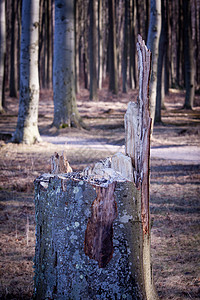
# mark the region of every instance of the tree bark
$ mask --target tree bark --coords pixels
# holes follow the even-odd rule
[[[123,93],[126,93],[127,91],[127,65],[128,43],[128,0],[125,0],[125,7],[124,24],[124,29],[123,46],[123,71],[122,75],[123,83]]]
[[[159,46],[159,42],[161,27],[161,1],[159,0],[151,0],[150,17],[150,21],[148,35],[147,46],[150,50],[152,53],[151,77],[150,80],[149,89],[150,105],[150,109],[152,121],[152,132],[153,130],[153,126],[155,115],[156,98],[157,82],[157,66],[158,62]]]
[[[82,124],[80,116],[78,112],[76,101],[75,88],[74,58],[74,49],[75,45],[74,36],[74,1],[72,0],[69,1],[65,0],[55,0],[55,21],[54,44],[54,52],[53,75],[54,109],[54,117],[53,124],[56,128],[69,127],[73,126],[76,127],[80,127]]]
[[[21,143],[32,144],[41,141],[40,135],[38,129],[38,114],[39,92],[38,64],[38,41],[39,19],[39,0],[23,1],[22,8],[22,22],[21,45],[20,70],[20,99],[18,116],[17,127],[15,132],[12,138],[12,142]]]
[[[136,24],[136,1],[134,0],[130,0],[130,5],[129,10],[130,8],[129,18],[129,22],[130,46],[129,51],[130,51],[129,70],[129,76],[130,88],[133,89],[137,87],[137,79],[136,60],[136,53],[135,40],[135,36],[136,28],[135,30]]]
[[[165,5],[163,0],[161,3],[162,19],[161,34],[160,32],[159,47],[158,61],[157,70],[157,82],[156,99],[155,118],[155,123],[160,123],[161,121],[161,109],[162,103],[164,106],[164,95],[163,90],[164,78],[164,65],[165,51],[167,43],[166,36],[166,23],[165,12],[166,10]]]
[[[75,92],[78,93],[79,93],[79,34],[80,36],[79,29],[79,0],[75,0]]]
[[[184,27],[184,52],[185,72],[185,79],[186,91],[184,108],[191,109],[193,108],[194,97],[195,91],[195,84],[194,77],[195,73],[194,62],[194,56],[193,45],[191,27],[191,4],[189,0],[184,0],[183,2],[184,22],[185,26]]]
[[[96,35],[97,32],[96,27],[96,0],[90,0],[89,5],[90,18],[89,37],[89,42],[90,68],[90,100],[98,100],[97,89],[97,75],[96,62],[97,58]]]
[[[17,6],[17,2],[14,0],[12,0],[12,13],[11,20],[12,24],[11,29],[11,38],[10,57],[10,86],[9,84],[10,92],[10,97],[17,97],[17,80],[18,82],[17,75],[17,43],[16,37],[17,39],[16,32],[16,24]]]
[[[56,154],[53,160],[53,174],[44,174],[35,180],[36,243],[35,260],[35,299],[135,299],[140,300],[146,299],[151,300],[158,299],[153,285],[152,270],[150,259],[149,193],[149,167],[150,145],[150,132],[151,122],[149,110],[148,91],[148,86],[150,70],[150,54],[140,36],[137,46],[139,61],[139,95],[137,104],[130,101],[125,119],[126,137],[126,155],[119,153],[86,169],[82,172],[57,174],[64,169],[59,167],[59,162],[64,162]],[[70,170],[66,162],[66,171]]]
[[[109,89],[115,94],[119,93],[118,92],[118,88],[117,71],[117,60],[116,41],[116,35],[115,16],[115,4],[114,0],[110,0],[109,2],[108,0],[109,12]]]
[[[102,0],[99,0],[98,3],[98,88],[101,89],[102,89],[102,85],[103,69],[103,40],[102,23]]]
[[[0,113],[3,112],[4,86],[4,74],[5,70],[4,66],[6,50],[6,19],[5,4],[5,0],[2,0],[0,3]]]

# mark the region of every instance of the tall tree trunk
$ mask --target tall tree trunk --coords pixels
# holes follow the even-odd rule
[[[184,0],[183,6],[184,18],[184,53],[185,73],[185,79],[186,91],[184,108],[191,109],[193,108],[194,97],[195,89],[195,84],[194,77],[195,73],[194,62],[194,56],[193,45],[191,27],[191,5],[190,0]]]
[[[166,8],[165,7],[164,1],[161,1],[162,21],[161,32],[159,42],[159,52],[158,56],[157,75],[157,82],[156,101],[155,119],[155,123],[160,123],[161,121],[161,106],[164,101],[163,96],[164,98],[163,91],[163,85],[164,81],[163,79],[164,71],[163,73],[164,67],[164,61],[166,45],[167,44],[166,37],[166,29],[165,12]]]
[[[87,11],[88,6],[85,6],[84,2],[82,2],[83,16],[83,24],[84,22],[83,28],[84,26],[83,33],[83,64],[84,82],[84,86],[86,90],[87,88],[88,90],[89,86],[90,77],[89,79],[89,74],[88,51],[88,9]]]
[[[28,1],[23,1],[22,8],[22,22],[21,45],[20,70],[20,97],[18,117],[17,126],[16,130],[12,138],[12,142],[21,143],[32,144],[41,140],[38,129],[38,112],[39,94],[38,61],[39,21],[39,0],[30,0]]]
[[[129,76],[130,88],[133,89],[137,87],[137,79],[136,60],[136,48],[135,44],[136,20],[136,0],[130,0],[130,4],[129,23],[129,29],[130,39],[129,37],[130,42],[130,46],[129,51],[130,51],[129,70]]]
[[[170,71],[169,52],[169,0],[166,0],[166,33],[166,40],[168,41],[166,45],[166,49],[165,52],[166,52],[164,64],[165,65],[164,70],[164,85],[165,95],[167,95],[169,94],[170,78],[169,80],[170,74],[169,75]]]
[[[123,81],[123,92],[126,93],[127,91],[127,60],[128,48],[127,50],[128,44],[128,0],[125,0],[125,7],[124,24],[124,34],[123,51],[123,71],[122,75]]]
[[[79,91],[79,0],[75,0],[75,92],[78,93]]]
[[[47,15],[48,13],[47,22],[47,88],[52,88],[52,65],[53,67],[52,60],[53,53],[52,48],[52,13],[51,0],[47,0]]]
[[[156,98],[157,82],[157,69],[159,50],[159,42],[161,27],[161,4],[160,0],[151,0],[150,17],[150,21],[148,35],[147,46],[150,50],[152,53],[151,77],[150,80],[149,89],[150,105],[150,109],[152,121],[152,132],[153,130],[153,126],[155,115]]]
[[[67,126],[70,127],[72,126],[79,127],[81,123],[81,119],[77,108],[75,92],[75,85],[74,62],[74,49],[75,45],[74,36],[74,0],[55,0],[55,22],[54,45],[54,52],[53,75],[54,108],[54,115],[53,126],[60,128]]]
[[[4,94],[4,87],[5,81],[4,83],[5,73],[5,67],[4,69],[5,63],[6,45],[6,17],[5,4],[5,0],[1,0],[3,1],[0,1],[0,114],[3,110]]]
[[[96,62],[97,58],[96,35],[97,32],[96,27],[96,0],[90,0],[89,5],[90,20],[89,37],[89,42],[90,68],[90,100],[96,100],[98,99],[97,90],[97,77]]]
[[[98,88],[101,89],[102,89],[102,85],[103,69],[103,39],[102,34],[103,36],[102,27],[102,0],[99,0],[98,3]]]
[[[17,6],[17,2],[14,0],[12,0],[12,13],[11,20],[12,24],[11,29],[11,38],[10,57],[10,97],[17,97],[17,74],[17,44],[16,25]]]
[[[109,10],[109,89],[115,94],[119,93],[118,92],[117,64],[117,60],[116,41],[116,34],[115,15],[115,4],[114,0],[110,0],[109,2],[108,0]]]

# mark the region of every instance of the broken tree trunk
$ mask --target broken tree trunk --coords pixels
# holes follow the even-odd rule
[[[139,36],[138,47],[140,82],[140,91],[137,103],[129,103],[125,118],[126,138],[126,154],[118,153],[102,162],[97,163],[92,167],[87,167],[84,171],[57,174],[62,168],[58,166],[64,162],[57,154],[52,158],[52,168],[53,174],[44,174],[35,180],[36,241],[35,262],[35,299],[145,299],[156,300],[157,296],[153,283],[150,256],[149,200],[149,157],[151,120],[149,116],[148,89],[150,62],[150,53]],[[66,172],[71,171],[65,158]]]

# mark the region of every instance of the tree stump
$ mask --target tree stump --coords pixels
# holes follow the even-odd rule
[[[129,103],[125,118],[126,140],[126,154],[118,153],[112,157],[98,163],[91,167],[87,167],[84,171],[56,174],[56,170],[61,170],[52,159],[53,174],[44,174],[35,180],[36,241],[35,262],[35,299],[158,299],[153,284],[150,256],[149,200],[149,169],[150,135],[151,120],[149,116],[148,89],[150,62],[150,53],[139,36],[138,47],[140,79],[140,91],[137,103]],[[64,161],[55,154],[56,161]],[[67,170],[70,170],[66,160]]]

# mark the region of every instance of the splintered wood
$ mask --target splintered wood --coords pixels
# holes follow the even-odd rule
[[[138,55],[139,81],[139,95],[137,99],[137,103],[131,102],[128,104],[128,108],[125,117],[125,151],[128,156],[132,158],[133,167],[134,181],[137,187],[142,189],[142,195],[141,204],[143,229],[144,233],[149,232],[149,167],[150,145],[151,120],[150,116],[148,90],[149,91],[150,68],[151,64],[151,53],[146,46],[140,35],[138,37],[137,49]]]
[[[67,173],[72,172],[72,168],[71,168],[67,159],[66,156],[65,152],[62,153],[62,155],[59,155],[56,151],[53,156],[51,158],[51,172],[52,174]]]
[[[113,255],[113,222],[117,216],[117,206],[115,201],[114,196],[115,183],[111,183],[108,188],[100,187],[96,187],[97,198],[94,201],[91,208],[92,212],[91,216],[88,221],[87,228],[85,234],[85,245],[84,250],[86,255],[87,255],[92,259],[96,260],[101,268],[105,268],[111,259]]]

